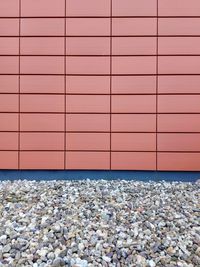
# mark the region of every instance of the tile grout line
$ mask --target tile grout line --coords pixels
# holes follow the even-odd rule
[[[18,65],[19,63],[18,67],[19,69],[18,86],[18,106],[19,104],[18,111],[18,171],[20,168],[20,146],[21,148],[20,139],[20,127],[21,129],[20,120],[20,101],[21,81],[20,73],[21,71],[20,66],[20,62],[21,46],[20,38],[21,32],[21,0],[19,0],[19,60]]]
[[[157,0],[157,7],[156,14],[157,12],[156,34],[156,172],[158,169],[158,1],[160,0]]]
[[[200,16],[196,15],[190,15],[186,16],[182,15],[178,16],[172,15],[173,16],[167,15],[159,15],[161,16],[153,15],[134,15],[130,16],[122,15],[115,15],[111,17],[115,19],[122,19],[141,18],[145,18],[149,19],[154,18],[156,19],[157,17],[163,19],[173,19],[171,18],[177,19],[186,18],[184,19],[191,18],[200,18]],[[106,18],[108,19],[110,18],[109,14],[108,16],[90,16],[92,15],[84,16],[47,16],[43,15],[45,16],[21,16],[22,19],[62,19],[66,17],[66,18],[71,19],[75,19],[79,18],[84,19],[102,19]],[[16,16],[0,16],[0,19],[17,19],[20,17]]]
[[[66,1],[68,0],[65,0],[65,17],[64,24],[65,22],[64,29],[65,33],[64,46],[64,75],[65,73],[64,78],[64,105],[65,109],[64,116],[64,171],[66,168],[66,129],[67,131],[66,126],[66,97],[67,93],[66,86],[67,86],[66,81],[67,83],[66,76],[66,21],[67,23],[66,14]]]
[[[112,168],[112,152],[111,154],[112,148],[112,0],[110,0],[110,171]]]

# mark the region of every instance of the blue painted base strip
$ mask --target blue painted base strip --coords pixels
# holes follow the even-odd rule
[[[176,171],[178,172],[170,171],[172,172],[158,171],[116,171],[82,170],[64,170],[66,171],[58,170],[4,170],[0,170],[0,180],[14,180],[18,179],[37,180],[76,180],[87,179],[87,178],[95,180],[102,179],[111,180],[116,179],[133,180],[148,181],[150,180],[155,181],[159,181],[163,180],[168,181],[175,181],[194,182],[198,179],[200,179],[200,172],[184,172]]]

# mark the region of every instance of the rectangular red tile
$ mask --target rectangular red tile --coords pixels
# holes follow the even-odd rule
[[[125,56],[121,57],[113,57],[112,60],[112,73],[115,74],[155,74],[156,72],[156,56]]]
[[[200,111],[200,95],[159,95],[158,98],[158,112],[161,113],[199,113]]]
[[[86,112],[97,113],[110,112],[110,96],[108,95],[67,95],[66,98],[66,102],[67,112]]]
[[[35,57],[27,56],[22,56],[20,59],[20,70],[22,74],[64,74],[64,57],[60,56],[33,56]]]
[[[20,111],[23,112],[64,112],[64,96],[60,95],[21,95],[20,98]]]
[[[111,126],[112,132],[118,131],[121,132],[152,132],[156,131],[156,115],[152,114],[112,114],[111,122],[112,124]]]
[[[112,0],[83,0],[85,1],[79,0],[68,0],[66,3],[66,15],[69,16],[109,16],[110,14],[110,8],[111,4],[110,1]]]
[[[176,36],[182,35],[186,35],[190,36],[195,35],[200,35],[200,18],[159,18],[158,22],[159,24],[158,31],[159,35],[178,35]]]
[[[156,22],[157,22],[156,18],[113,18],[112,21],[112,34],[114,35],[127,36],[136,35],[140,36],[147,35],[156,35],[157,30],[157,26]]]
[[[64,37],[21,37],[20,40],[20,51],[21,55],[64,55],[64,51],[65,41]]]
[[[165,171],[200,171],[200,153],[164,153],[160,152],[159,154],[158,152],[158,170]]]
[[[161,133],[157,135],[158,139],[158,151],[200,151],[200,134],[194,133],[190,134],[190,133],[185,134],[185,133],[172,133],[164,134],[166,133]]]
[[[67,133],[66,138],[67,150],[110,150],[110,133]]]
[[[18,133],[8,132],[0,132],[0,150],[18,150]]]
[[[200,76],[194,76],[184,75],[176,76],[172,75],[174,76],[158,76],[158,92],[161,93],[185,93],[189,93],[187,94],[194,93],[200,93]]]
[[[108,170],[110,166],[110,153],[108,152],[66,152],[66,163],[67,169],[88,169],[92,170],[93,169],[100,170],[100,169],[104,170]]]
[[[64,169],[64,152],[55,152],[43,151],[35,152],[24,151],[20,152],[20,169],[48,169],[46,170],[55,169]]]
[[[19,76],[17,75],[0,75],[0,92],[3,93],[18,93],[19,91]]]
[[[199,0],[175,0],[171,1],[167,0],[161,0],[163,1],[159,1],[159,7],[158,12],[159,10],[159,16],[199,16],[200,4]]]
[[[18,117],[19,115],[18,114],[6,113],[8,114],[4,113],[0,113],[0,131],[18,131]]]
[[[156,170],[156,153],[152,152],[112,152],[111,155],[111,169],[114,170]]]
[[[14,151],[0,151],[0,169],[18,169],[18,152]]]
[[[158,114],[158,131],[161,132],[200,132],[200,114]]]
[[[20,133],[20,150],[64,150],[64,133]]]
[[[69,55],[109,55],[110,53],[110,37],[67,37],[66,40],[66,54]]]
[[[67,131],[96,131],[100,132],[105,131],[110,131],[110,114],[68,114],[67,113],[66,118]]]
[[[14,94],[1,94],[0,97],[0,112],[18,112],[19,110],[19,103],[18,98],[19,98],[17,94],[16,95]]]
[[[64,131],[64,118],[65,118],[64,114],[20,114],[20,130],[23,131],[33,131],[31,132],[38,131]]]
[[[22,18],[21,21],[21,31],[20,29],[21,36],[64,36],[65,30],[65,19],[63,18]]]
[[[1,0],[0,3],[0,17],[18,17],[19,15],[19,0]]]
[[[112,54],[115,55],[155,55],[156,53],[156,37],[113,37],[112,40]]]
[[[60,76],[52,75],[53,76],[47,75],[21,75],[20,78],[20,92],[23,93],[56,93],[54,94],[63,93],[65,92],[65,81],[64,76]]]
[[[70,36],[97,36],[102,35],[102,36],[106,35],[110,35],[110,19],[108,18],[68,18],[66,24],[67,35]]]
[[[161,54],[167,54],[176,55],[181,54],[179,55],[189,54],[193,54],[199,55],[200,53],[200,37],[159,37],[158,44],[158,53]]]
[[[123,151],[155,151],[156,149],[156,134],[148,133],[112,133],[111,138],[111,148],[112,150]]]
[[[21,0],[21,15],[25,17],[52,17],[65,16],[65,0],[42,0],[38,1],[32,0]]]
[[[76,57],[68,57],[66,61],[66,70],[68,74],[109,74],[110,72],[110,58],[108,57],[99,57],[95,56],[91,57],[84,56],[78,57],[74,56]]]
[[[19,38],[15,37],[0,37],[0,55],[17,55],[19,52]]]
[[[156,77],[154,76],[112,76],[112,94],[141,94],[156,93]]]
[[[200,74],[200,56],[159,56],[158,61],[158,73],[161,74]]]
[[[0,36],[19,36],[19,19],[9,18],[10,19],[6,18],[0,18]]]
[[[17,56],[0,56],[0,74],[18,74],[19,72],[19,57]]]
[[[152,113],[156,112],[156,96],[152,95],[143,95],[145,96],[139,95],[113,95],[112,98],[112,112],[115,113]]]
[[[112,6],[113,4],[113,12],[112,10],[113,16],[156,16],[157,12],[157,4],[156,0],[114,0]]]
[[[76,94],[90,94],[88,93],[97,94],[109,94],[110,92],[110,77],[106,76],[67,76],[66,79],[66,87],[67,93]]]

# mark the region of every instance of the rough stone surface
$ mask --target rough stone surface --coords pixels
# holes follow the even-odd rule
[[[87,179],[80,181],[13,181],[0,181],[0,266],[15,267],[31,266],[36,267],[57,267],[61,266],[80,267],[94,267],[98,266],[113,267],[193,267],[200,266],[200,229],[199,225],[200,207],[200,183],[163,182],[145,182],[118,180],[112,181],[100,180],[96,181]]]

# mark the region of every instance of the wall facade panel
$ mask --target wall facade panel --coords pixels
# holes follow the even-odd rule
[[[200,20],[199,0],[159,0],[46,0],[1,0],[0,5],[0,169],[74,169],[125,170],[174,170],[195,171],[200,170]]]

